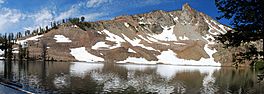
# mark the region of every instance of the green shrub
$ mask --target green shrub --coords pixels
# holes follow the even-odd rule
[[[262,60],[258,60],[260,61],[256,61],[254,65],[255,65],[255,69],[260,70],[264,70],[264,61]]]

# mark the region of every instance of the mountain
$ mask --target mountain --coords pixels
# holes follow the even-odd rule
[[[143,64],[155,64],[160,63],[164,64],[187,65],[203,65],[220,66],[222,62],[227,62],[226,56],[222,56],[218,49],[220,48],[214,37],[219,34],[223,34],[232,29],[221,24],[202,12],[199,12],[192,8],[188,4],[184,4],[181,10],[172,11],[168,12],[159,10],[148,13],[129,16],[120,16],[112,20],[92,22],[85,22],[81,25],[76,25],[69,22],[61,25],[57,29],[53,29],[47,33],[18,40],[17,43],[22,44],[26,42],[29,47],[30,57],[40,57],[43,45],[43,44],[47,45],[47,53],[48,57],[60,61],[75,61],[98,62],[130,63]]]

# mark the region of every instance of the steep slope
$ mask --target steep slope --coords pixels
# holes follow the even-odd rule
[[[205,65],[220,66],[219,61],[214,60],[214,54],[218,51],[214,48],[218,45],[215,41],[214,36],[225,33],[230,29],[214,20],[208,16],[191,8],[188,4],[182,6],[182,10],[167,12],[161,10],[148,13],[129,16],[121,16],[109,21],[90,22],[88,27],[81,27],[87,29],[85,31],[71,24],[64,24],[53,30],[34,40],[27,40],[29,45],[30,55],[33,56],[40,56],[42,44],[48,44],[48,57],[53,58],[56,60],[71,61],[79,61],[94,62],[101,61],[105,62],[124,63],[153,64],[162,63],[166,64],[187,65]]]

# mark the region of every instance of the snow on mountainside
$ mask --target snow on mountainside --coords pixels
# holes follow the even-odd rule
[[[48,56],[57,60],[74,61],[78,61],[95,62],[99,61],[103,62],[126,63],[149,64],[155,64],[159,63],[181,65],[197,65],[220,66],[220,62],[215,60],[214,53],[219,52],[214,48],[219,44],[215,42],[214,36],[225,33],[229,30],[232,30],[229,27],[222,25],[208,16],[191,8],[188,4],[184,4],[181,10],[166,12],[161,10],[148,13],[129,16],[123,16],[117,17],[113,20],[106,21],[90,22],[89,21],[90,27],[85,27],[86,31],[79,28],[72,27],[68,25],[62,25],[57,29],[52,30],[42,36],[36,36],[31,40],[39,39],[39,42],[29,42],[31,51],[36,53],[33,55],[40,54],[40,46],[44,41],[49,47],[48,52]],[[32,41],[29,39],[17,41],[19,42]]]

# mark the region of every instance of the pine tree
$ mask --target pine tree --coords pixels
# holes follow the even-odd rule
[[[233,32],[229,32],[225,35],[220,36],[220,41],[221,39],[223,43],[228,40],[228,44],[225,45],[230,46],[239,46],[241,42],[246,42],[258,40],[264,38],[263,29],[264,28],[263,21],[263,16],[264,2],[261,0],[215,0],[215,3],[220,13],[222,13],[223,14],[219,17],[217,17],[218,20],[223,18],[230,19],[232,20],[231,25],[234,27],[235,31]],[[225,37],[222,39],[221,38],[221,37]]]
[[[57,29],[58,28],[56,22],[54,20],[53,24],[53,28]]]
[[[45,29],[46,33],[45,31],[46,34],[49,30],[48,26],[46,26],[46,31]]]
[[[55,27],[53,26],[53,22],[51,22],[51,28]]]
[[[264,27],[263,22],[264,2],[261,0],[215,0],[215,3],[219,11],[222,15],[216,18],[219,20],[224,18],[232,20],[231,24],[234,28],[233,27],[234,31],[230,31],[225,34],[220,35],[217,40],[219,40],[228,47],[229,46],[236,47],[247,42],[259,40],[264,39],[263,29]],[[246,48],[250,51],[239,53],[239,54],[243,59],[247,59],[251,60],[254,59],[254,60],[252,64],[253,66],[255,60],[256,61],[263,59],[263,48],[262,51],[257,51],[256,47],[252,46],[250,46]]]
[[[81,18],[81,22],[84,22],[85,18],[85,17],[82,16]]]
[[[43,61],[46,61],[47,55],[47,43],[43,42],[42,43],[42,51],[41,56]]]

